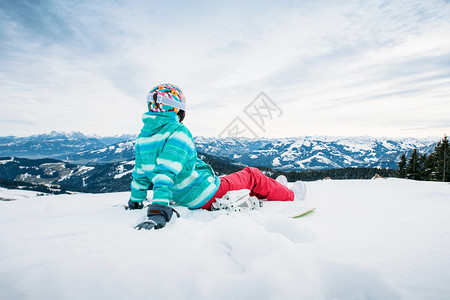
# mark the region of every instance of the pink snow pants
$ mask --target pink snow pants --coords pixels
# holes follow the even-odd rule
[[[263,174],[259,169],[252,167],[247,167],[242,170],[222,177],[220,177],[221,182],[218,190],[214,196],[200,209],[210,210],[213,203],[216,202],[215,198],[220,198],[228,192],[228,191],[246,189],[250,190],[250,196],[254,196],[260,199],[266,199],[270,201],[294,201],[294,193],[285,186],[273,179]]]

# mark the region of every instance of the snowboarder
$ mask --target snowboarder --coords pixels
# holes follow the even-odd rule
[[[291,201],[303,198],[306,188],[303,183],[297,182],[291,191],[283,180],[277,181],[266,176],[257,168],[247,167],[240,171],[223,177],[217,177],[210,166],[198,158],[191,133],[183,123],[185,117],[186,107],[185,97],[179,87],[172,84],[161,84],[152,89],[147,96],[148,112],[144,113],[142,118],[144,125],[136,141],[135,148],[135,167],[132,174],[131,195],[128,204],[129,209],[142,209],[149,187],[153,183],[153,199],[148,208],[147,220],[139,224],[134,228],[143,229],[162,228],[171,218],[174,211],[169,205],[172,203],[192,209],[205,209],[210,210],[217,197],[222,198],[228,191],[248,189],[251,195],[261,199],[285,201]]]

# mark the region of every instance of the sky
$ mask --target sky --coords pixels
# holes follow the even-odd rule
[[[55,131],[74,131],[105,136],[139,132],[142,125],[141,116],[146,110],[146,96],[152,87],[167,82],[178,85],[184,92],[187,103],[186,124],[194,136],[211,136],[288,137],[310,135],[396,137],[442,137],[450,131],[450,2],[442,0],[363,1],[84,1],[0,0],[0,136],[24,136]]]

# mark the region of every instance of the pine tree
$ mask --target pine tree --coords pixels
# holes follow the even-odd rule
[[[435,171],[434,173],[435,165],[435,153],[433,152],[425,158],[425,161],[423,166],[424,180],[436,180],[435,177]]]
[[[427,180],[435,181],[437,180],[436,175],[436,154],[437,153],[433,152],[429,154],[425,163],[425,164],[424,168],[427,169],[428,174],[428,178]]]
[[[403,153],[400,158],[400,160],[398,164],[398,177],[401,178],[405,178],[406,176],[406,167],[407,163],[406,154]]]
[[[419,172],[420,168],[419,155],[417,149],[414,149],[408,161],[408,163],[406,169],[406,177],[410,179],[417,180],[419,180]]]
[[[438,142],[435,148],[435,168],[434,170],[436,174],[436,179],[440,181],[446,181],[446,182],[450,181],[450,155],[449,142],[446,135],[445,135],[442,141]]]
[[[426,154],[419,154],[418,157],[418,180],[430,180],[430,175],[431,171],[428,167],[427,169],[428,163],[428,158]]]

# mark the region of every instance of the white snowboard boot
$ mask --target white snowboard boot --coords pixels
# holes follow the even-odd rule
[[[276,181],[287,187],[288,185],[288,181],[286,177],[287,176],[281,175],[279,175],[276,179]]]
[[[299,201],[304,200],[307,188],[305,183],[301,181],[296,181],[291,189],[294,193],[295,196],[294,201]],[[276,179],[276,181],[287,187],[288,187],[288,181],[285,175],[279,175]]]
[[[304,200],[307,189],[305,183],[301,181],[296,181],[294,184],[293,188],[291,189],[294,193],[295,196],[294,201],[299,201]]]

